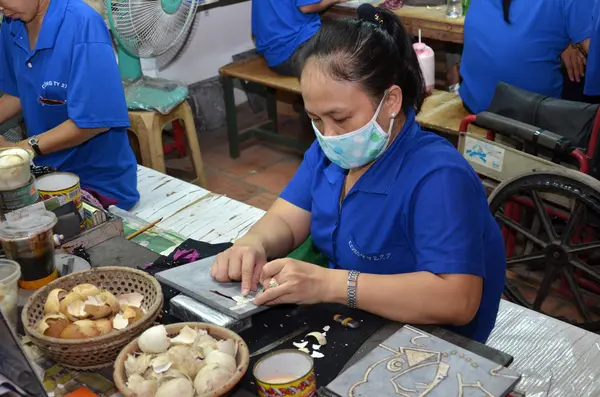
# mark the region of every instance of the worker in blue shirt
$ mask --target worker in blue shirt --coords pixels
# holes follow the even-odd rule
[[[593,16],[594,22],[592,35],[588,46],[583,48],[585,52],[588,51],[588,57],[586,78],[584,92],[586,95],[593,96],[600,96],[600,1],[596,0],[595,6],[593,12]]]
[[[305,43],[314,36],[321,26],[320,13],[329,7],[348,0],[253,0],[252,5],[252,32],[255,38],[257,51],[266,59],[267,64],[272,70],[281,75],[290,76],[295,75],[293,59],[296,52]]]
[[[411,39],[396,16],[389,10],[362,4],[358,10],[359,18],[328,21],[299,54],[302,94],[318,140],[307,151],[296,174],[267,213],[228,250],[218,255],[210,273],[217,281],[242,280],[242,294],[256,289],[259,281],[266,289],[253,302],[260,305],[284,304],[342,303],[399,322],[417,324],[441,324],[475,340],[485,342],[494,326],[505,279],[506,266],[503,240],[498,225],[489,210],[484,189],[478,176],[456,149],[442,137],[422,131],[414,119],[423,102],[424,84]],[[280,259],[304,242],[310,234],[314,244],[329,260],[329,269],[289,258]]]
[[[128,113],[122,84],[107,26],[101,16],[81,0],[0,0],[0,9],[5,15],[0,31],[0,91],[6,93],[0,99],[0,125],[22,110],[29,138],[13,144],[0,137],[0,147],[15,146],[31,149],[36,152],[35,164],[52,166],[63,172],[70,172],[79,176],[83,188],[90,189],[115,200],[122,209],[129,209],[138,201],[136,160],[129,143],[126,129],[129,125]]]
[[[488,0],[471,2],[465,21],[464,34],[464,49],[460,69],[462,80],[459,93],[466,107],[473,113],[478,113],[487,109],[491,103],[496,86],[500,81],[528,91],[559,98],[563,88],[563,77],[561,73],[561,54],[572,44],[578,46],[590,38],[592,23],[591,13],[595,0]]]

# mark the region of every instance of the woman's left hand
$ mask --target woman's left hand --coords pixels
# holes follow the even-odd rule
[[[256,296],[253,303],[257,305],[302,304],[313,304],[322,302],[327,288],[327,273],[329,269],[298,260],[288,258],[284,258],[270,262],[264,265],[260,279],[266,291]]]

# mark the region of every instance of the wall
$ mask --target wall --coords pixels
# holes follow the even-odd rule
[[[174,62],[158,72],[158,76],[169,79],[180,80],[189,85],[218,75],[218,68],[231,62],[233,55],[252,49],[254,45],[251,36],[251,1],[245,1],[240,3],[215,8],[205,11],[198,12],[196,16],[193,29],[187,47],[183,53]],[[154,75],[152,62],[144,61],[144,72],[149,75]],[[247,100],[242,91],[236,90],[236,100],[238,104]],[[158,64],[163,63],[163,59],[159,59]]]

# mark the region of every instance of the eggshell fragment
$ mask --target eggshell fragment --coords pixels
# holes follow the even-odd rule
[[[215,364],[221,367],[225,368],[232,373],[236,371],[237,365],[235,359],[231,356],[218,350],[214,350],[207,355],[205,360],[207,365],[210,364]]]
[[[195,340],[197,335],[197,331],[187,326],[184,326],[176,337],[170,339],[172,344],[192,345]]]
[[[148,329],[141,334],[138,340],[138,345],[141,351],[145,353],[152,353],[157,354],[166,352],[170,345],[170,341],[168,337],[166,329],[164,325],[158,325]]]
[[[305,347],[303,348],[298,349],[298,350],[308,354],[310,354],[310,351]]]
[[[95,296],[100,294],[101,292],[99,288],[92,284],[82,284],[75,286],[71,291],[85,298],[89,296]]]
[[[325,337],[322,333],[318,332],[312,332],[308,334],[307,333],[306,337],[312,336],[312,337],[316,338],[318,343],[321,345],[326,345],[327,343],[327,341]]]
[[[293,344],[294,346],[299,349],[305,348],[307,346],[308,342],[304,341],[306,342],[299,342],[301,343],[295,342]]]
[[[313,350],[319,350],[321,347],[321,345],[313,344],[312,347]]]
[[[320,352],[316,351],[313,351],[311,355],[312,358],[323,358],[324,356],[324,354]]]
[[[44,307],[44,314],[56,313],[60,311],[60,301],[68,294],[66,290],[60,289],[53,289],[48,295]]]
[[[121,330],[126,328],[129,324],[129,320],[124,318],[122,313],[119,313],[113,318],[112,323],[113,328],[117,330]]]
[[[136,293],[130,293],[126,294],[122,294],[118,296],[117,295],[118,303],[121,305],[125,304],[131,306],[138,307],[136,308],[141,308],[141,305],[143,301],[144,297],[142,294]]]
[[[209,364],[199,371],[194,381],[194,384],[197,394],[201,396],[211,392],[219,388],[228,382],[232,378],[232,373],[225,368],[215,364]]]
[[[64,329],[70,324],[67,318],[63,314],[59,313],[52,313],[44,316],[38,323],[36,327],[37,331],[42,334],[46,336],[51,337],[58,338]]]
[[[237,343],[233,340],[232,339],[229,339],[225,340],[221,340],[217,342],[217,349],[222,352],[227,354],[235,358],[237,354],[238,347]]]

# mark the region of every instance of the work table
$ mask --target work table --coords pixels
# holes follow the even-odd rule
[[[501,304],[496,324],[487,344],[514,357],[514,361],[510,368],[524,375],[517,389],[532,397],[596,397],[600,395],[600,383],[593,380],[600,378],[600,336],[503,300]],[[211,243],[230,242],[244,234],[264,213],[263,211],[149,169],[138,166],[138,186],[142,199],[132,212],[141,218],[151,221],[162,217],[159,227],[177,232],[187,237]]]
[[[418,36],[420,30],[423,38],[433,39],[445,42],[449,42],[463,44],[464,21],[464,17],[454,19],[446,18],[446,6],[428,7],[404,6],[392,12],[400,17],[402,22],[412,35]],[[340,4],[332,7],[323,14],[323,19],[331,19],[349,17],[354,17],[356,14],[356,6]]]

